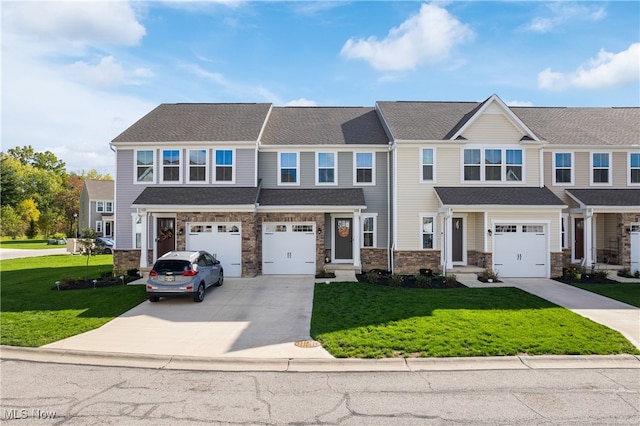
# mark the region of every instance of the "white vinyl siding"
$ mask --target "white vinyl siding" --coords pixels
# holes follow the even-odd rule
[[[488,110],[483,115],[478,117],[462,134],[466,139],[475,143],[490,144],[512,144],[521,140],[523,133],[512,124],[503,114],[501,109],[496,108],[494,113]]]

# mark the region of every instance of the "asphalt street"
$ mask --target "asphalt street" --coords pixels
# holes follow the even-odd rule
[[[327,372],[301,373],[193,371],[52,364],[5,360],[0,363],[2,371],[1,421],[23,425],[67,424],[72,425],[115,424],[155,425],[240,424],[253,425],[318,424],[341,425],[438,425],[462,424],[485,425],[640,425],[640,369],[563,369],[397,372]]]

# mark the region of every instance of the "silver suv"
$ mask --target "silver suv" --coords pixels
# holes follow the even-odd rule
[[[219,286],[223,285],[224,274],[221,263],[212,255],[205,251],[170,251],[157,259],[150,272],[146,287],[147,298],[152,302],[157,302],[160,297],[183,296],[191,296],[195,302],[202,302],[207,288],[213,285]]]

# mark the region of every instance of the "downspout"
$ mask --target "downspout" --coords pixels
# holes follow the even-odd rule
[[[540,146],[539,151],[539,173],[540,179],[539,186],[540,188],[544,187],[544,169],[543,156],[544,158],[543,146]]]
[[[391,141],[387,153],[386,165],[387,169],[387,177],[386,181],[387,187],[387,199],[388,197],[387,206],[387,248],[388,252],[387,261],[387,269],[392,272],[393,269],[393,249],[394,245],[391,239],[391,223],[392,219],[391,212],[391,185],[390,178],[391,180],[390,169],[391,171],[390,163],[392,146],[391,148]]]

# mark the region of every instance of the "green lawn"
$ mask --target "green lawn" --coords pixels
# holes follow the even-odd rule
[[[640,308],[640,282],[636,283],[622,283],[612,284],[608,283],[598,284],[593,284],[573,283],[574,286],[595,293],[623,302]]]
[[[329,285],[316,283],[310,335],[320,342],[335,357],[377,358],[386,357],[433,357],[562,354],[597,354],[640,353],[636,348],[619,333],[528,293],[512,288],[491,288],[431,290],[392,288],[360,283],[333,283]]]
[[[85,273],[86,256],[59,255],[7,260],[1,261],[0,318],[0,343],[5,345],[26,346],[39,346],[96,328],[116,317],[145,300],[145,286],[122,286],[96,289],[57,291],[52,289],[57,281],[65,275],[84,279]],[[89,278],[99,277],[99,271],[110,271],[112,267],[112,255],[100,255],[89,258]]]
[[[32,240],[24,239],[19,239],[15,240],[9,239],[2,239],[0,242],[0,248],[13,249],[47,249],[66,248],[66,245],[48,245],[46,240],[36,239]]]

